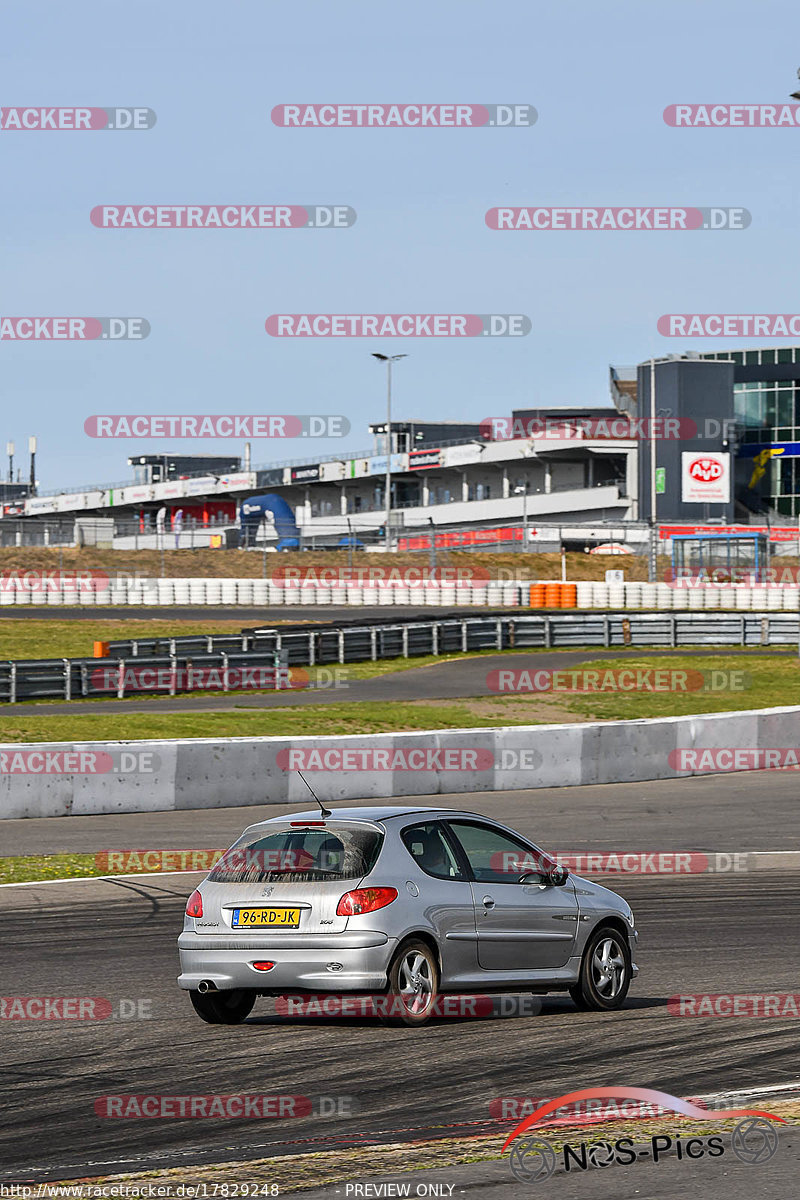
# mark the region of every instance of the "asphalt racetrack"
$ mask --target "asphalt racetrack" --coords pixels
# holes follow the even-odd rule
[[[227,695],[217,690],[175,696],[151,695],[121,699],[94,698],[78,701],[22,701],[17,704],[0,704],[0,713],[16,712],[66,715],[89,712],[93,714],[224,711],[243,709],[264,709],[350,702],[380,703],[442,699],[456,699],[499,694],[488,687],[487,676],[498,669],[519,671],[568,670],[578,664],[610,660],[687,658],[687,649],[652,649],[648,648],[612,649],[598,647],[575,650],[548,651],[532,650],[514,653],[470,655],[397,671],[390,670],[371,679],[348,679],[348,664],[327,663],[314,667],[295,668],[296,677],[309,684],[280,691]],[[727,648],[691,649],[692,657],[702,664],[703,657],[719,658]],[[730,660],[735,663],[750,656],[764,657],[765,649],[736,649]],[[770,647],[768,653],[774,657],[796,657],[795,648],[780,650]],[[532,694],[523,690],[522,698]]]
[[[176,939],[186,898],[197,877],[189,874],[0,888],[3,947],[2,996],[106,996],[114,1009],[144,1015],[81,1021],[3,1020],[1,1178],[41,1181],[255,1158],[339,1146],[361,1146],[514,1128],[491,1115],[490,1103],[502,1097],[551,1096],[593,1085],[649,1086],[680,1097],[785,1084],[797,1077],[797,1019],[738,1017],[679,1018],[667,1010],[668,997],[679,994],[792,992],[797,990],[799,873],[772,870],[749,873],[604,879],[630,899],[640,933],[639,974],[623,1012],[607,1014],[579,1013],[566,996],[545,996],[532,1015],[435,1021],[420,1031],[390,1028],[370,1019],[276,1017],[273,1000],[261,1000],[243,1027],[204,1026],[176,985]],[[553,850],[797,850],[797,774],[789,771],[559,790],[422,798],[416,803],[469,808],[505,820]],[[268,807],[1,822],[3,854],[135,847],[195,847],[229,845],[246,823],[287,809]],[[105,1095],[253,1093],[330,1097],[335,1115],[277,1120],[108,1119],[95,1115],[94,1102]]]

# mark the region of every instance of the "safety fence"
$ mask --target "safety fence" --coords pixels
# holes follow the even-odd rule
[[[170,638],[132,639],[103,643],[104,657],[0,662],[0,702],[14,703],[32,699],[124,698],[131,695],[298,688],[309,682],[292,674],[292,668],[329,664],[494,650],[528,650],[558,648],[719,646],[758,647],[798,645],[800,622],[796,613],[638,614],[615,613],[529,614],[511,613],[417,621],[254,629],[234,635],[200,635]]]

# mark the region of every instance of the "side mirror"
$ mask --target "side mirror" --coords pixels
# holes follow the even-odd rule
[[[566,867],[559,865],[555,865],[548,874],[547,881],[551,886],[560,887],[565,885],[569,877],[569,873]]]

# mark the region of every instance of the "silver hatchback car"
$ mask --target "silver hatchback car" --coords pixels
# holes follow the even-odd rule
[[[257,997],[302,993],[356,993],[389,997],[391,1021],[421,1026],[434,1014],[439,993],[568,992],[580,1009],[619,1009],[638,970],[632,956],[638,939],[630,906],[611,890],[570,873],[540,848],[499,823],[473,812],[399,806],[300,812],[250,825],[188,900],[179,946],[181,970],[178,985],[188,991],[197,1014],[208,1023],[236,1024],[248,1017]]]

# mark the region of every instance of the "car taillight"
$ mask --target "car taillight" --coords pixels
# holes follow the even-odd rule
[[[382,908],[393,902],[398,896],[397,890],[392,887],[375,887],[358,889],[348,892],[342,896],[337,906],[336,915],[341,916],[352,916],[366,914]]]
[[[186,915],[194,918],[203,917],[203,912],[202,897],[199,890],[195,890],[188,899],[186,907]]]

